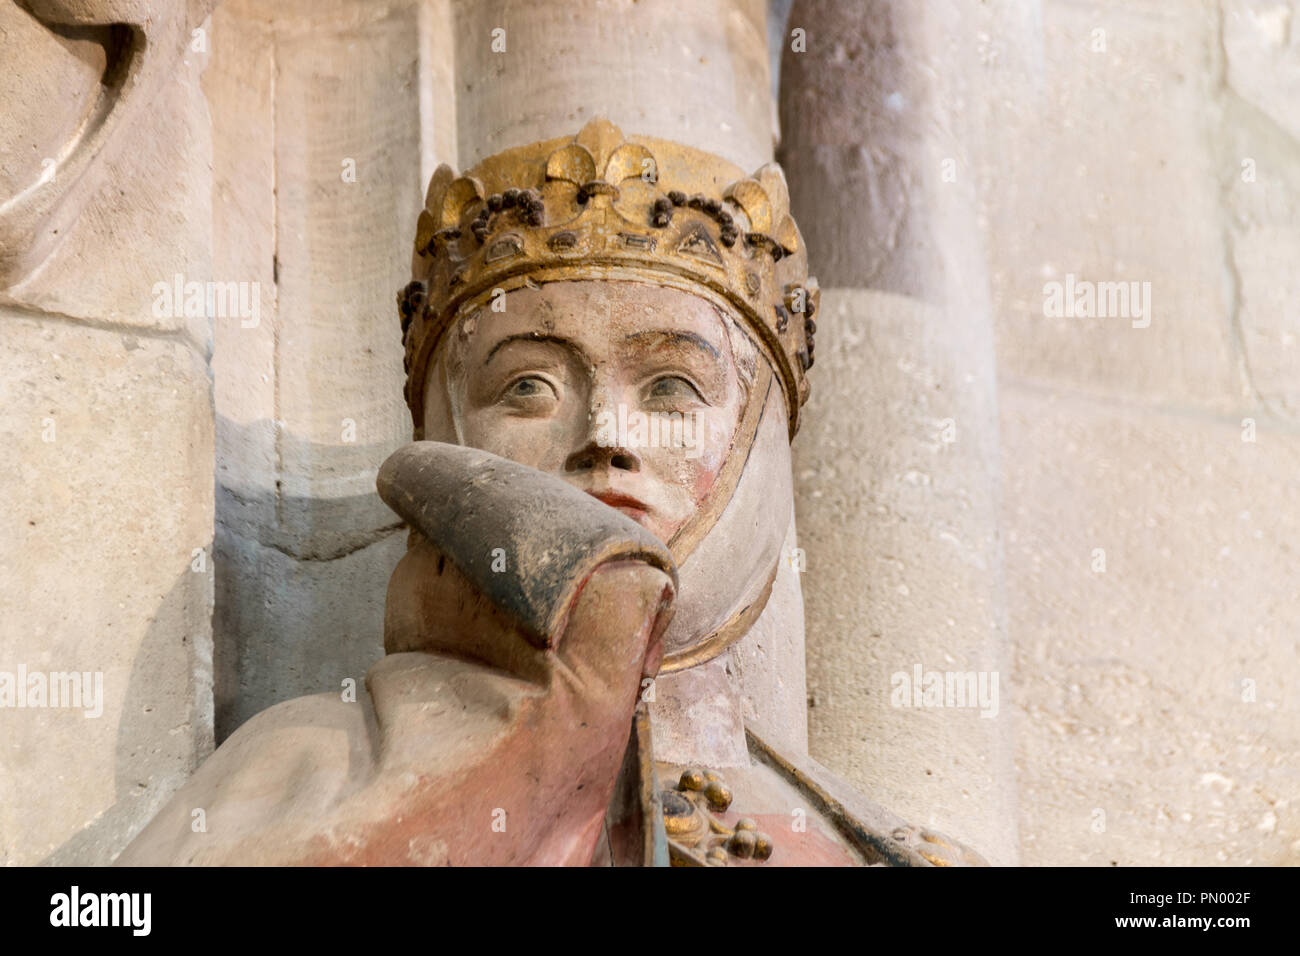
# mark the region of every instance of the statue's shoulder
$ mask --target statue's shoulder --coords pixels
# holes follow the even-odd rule
[[[376,735],[373,708],[361,688],[355,701],[333,692],[282,701],[250,718],[217,748],[117,858],[117,865],[175,865],[225,862],[235,847],[286,820],[317,818],[365,783],[374,764]]]

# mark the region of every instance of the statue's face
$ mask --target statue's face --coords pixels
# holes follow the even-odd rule
[[[705,300],[674,289],[627,281],[572,281],[521,289],[506,294],[504,312],[485,308],[462,323],[456,361],[450,363],[448,383],[462,442],[559,476],[633,518],[666,542],[693,515],[724,463],[745,402],[745,387],[728,329],[718,312]],[[446,400],[430,387],[429,406]],[[437,420],[437,411],[426,407],[426,420]]]

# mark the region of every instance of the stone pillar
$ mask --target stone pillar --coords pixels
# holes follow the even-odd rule
[[[0,417],[0,496],[0,735],[0,864],[107,864],[212,749],[211,671],[213,414],[210,379],[211,319],[173,300],[174,279],[203,283],[211,278],[209,129],[198,77],[206,62],[204,20],[211,3],[114,3],[0,5]]]
[[[230,0],[214,17],[215,50],[204,86],[213,110],[217,272],[259,284],[263,314],[256,328],[233,322],[217,326],[214,361],[217,426],[216,709],[219,741],[256,712],[285,699],[341,688],[344,679],[360,681],[382,651],[383,604],[388,576],[406,547],[400,524],[374,491],[377,466],[409,437],[395,291],[409,280],[410,244],[423,197],[422,173],[446,139],[450,80],[446,2],[411,0],[379,5],[357,0]]]
[[[626,132],[678,141],[714,152],[751,171],[772,158],[773,116],[766,37],[766,12],[763,0],[705,0],[689,3],[639,3],[634,0],[516,3],[505,0],[452,0],[455,12],[459,151],[464,168],[500,150],[577,131],[593,116],[603,115]]]
[[[782,71],[780,157],[790,183],[792,206],[823,289],[807,425],[795,444],[796,507],[808,565],[804,583],[807,606],[810,752],[907,820],[944,830],[1000,864],[1015,863],[1018,853],[1002,552],[997,525],[999,463],[992,317],[965,113],[978,75],[969,5],[878,0],[860,4],[799,0],[790,13]],[[926,706],[921,692],[929,672],[975,672],[989,694],[989,707]],[[919,667],[923,686],[911,687]]]

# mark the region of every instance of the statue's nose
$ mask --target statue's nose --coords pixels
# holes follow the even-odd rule
[[[611,445],[602,445],[592,440],[579,450],[567,457],[565,464],[565,472],[575,472],[595,470],[605,468],[630,472],[639,472],[641,468],[641,460],[633,451],[619,444]]]
[[[629,446],[627,432],[628,409],[621,402],[623,396],[615,385],[609,382],[599,382],[592,390],[588,421],[581,448],[569,455],[565,463],[565,472],[574,472],[609,469],[636,473],[641,470],[641,459]]]

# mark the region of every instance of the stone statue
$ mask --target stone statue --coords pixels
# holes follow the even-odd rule
[[[365,691],[294,699],[259,714],[229,738],[123,853],[121,863],[760,865],[955,865],[983,863],[976,853],[877,808],[804,754],[769,742],[762,713],[746,714],[729,656],[769,608],[791,521],[790,443],[809,390],[818,297],[777,165],[750,175],[717,157],[673,142],[624,135],[605,120],[592,120],[579,133],[496,154],[459,178],[441,166],[430,183],[415,242],[414,279],[399,295],[415,442],[395,453],[379,470],[379,493],[410,527],[409,551],[391,577],[385,615],[385,657],[367,673]]]

